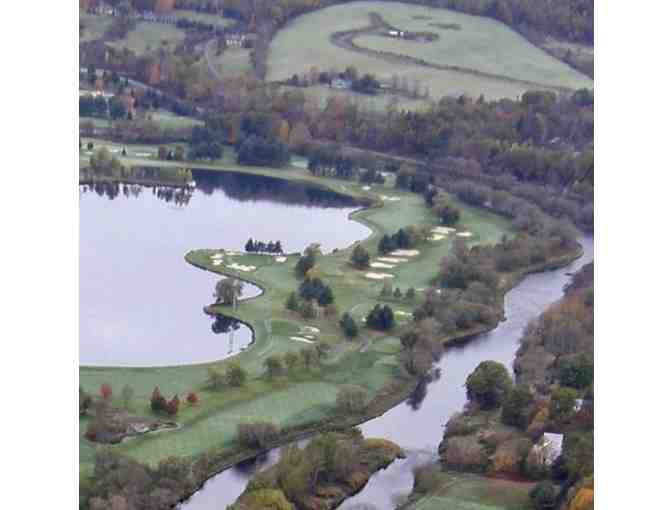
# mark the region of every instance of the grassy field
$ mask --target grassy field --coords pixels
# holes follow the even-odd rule
[[[204,121],[190,117],[176,115],[172,112],[167,110],[160,109],[154,111],[146,112],[146,119],[155,122],[161,129],[168,129],[191,128],[197,125],[203,125]],[[79,117],[80,124],[83,122],[92,122],[95,127],[107,128],[112,126],[115,121],[94,117]],[[126,122],[125,120],[115,122]]]
[[[212,53],[210,59],[215,71],[221,76],[228,76],[244,74],[252,71],[252,67],[250,59],[251,50],[244,48],[232,47],[223,51],[218,55]]]
[[[534,483],[523,483],[452,472],[445,472],[440,474],[445,481],[443,486],[433,494],[423,497],[410,505],[403,507],[409,510],[524,510],[532,509],[528,494]]]
[[[360,385],[372,397],[394,378],[400,376],[397,359],[400,344],[394,330],[388,335],[368,332],[363,328],[359,340],[352,342],[344,341],[336,320],[325,318],[306,321],[284,309],[285,298],[299,283],[291,271],[298,257],[290,256],[284,263],[266,255],[226,254],[222,266],[213,266],[211,256],[215,247],[204,247],[186,254],[187,261],[216,272],[230,274],[255,282],[267,291],[261,296],[241,303],[235,312],[229,307],[216,307],[216,311],[240,318],[252,326],[255,332],[255,344],[235,357],[250,373],[250,381],[242,388],[216,392],[205,389],[208,366],[224,367],[228,361],[207,364],[159,368],[100,368],[80,367],[80,382],[86,390],[95,393],[103,382],[111,383],[117,400],[123,385],[128,384],[135,390],[130,411],[140,415],[149,415],[148,401],[154,387],[158,385],[166,396],[178,394],[182,399],[188,391],[197,391],[202,399],[198,406],[184,405],[178,417],[181,426],[178,430],[146,435],[123,442],[115,448],[153,466],[161,459],[172,455],[185,456],[201,454],[212,449],[232,449],[235,444],[236,426],[239,422],[269,419],[285,427],[314,423],[336,414],[335,401],[339,387],[348,384]],[[282,170],[242,167],[221,162],[198,166],[223,171],[244,171],[252,174],[281,176],[286,179],[314,183],[355,197],[367,197],[380,206],[354,212],[353,218],[367,225],[373,233],[362,243],[374,254],[382,232],[390,233],[410,224],[437,224],[436,218],[425,207],[421,196],[392,189],[391,182],[365,190],[357,183],[312,177],[303,167],[295,166]],[[382,283],[365,278],[364,271],[356,271],[349,263],[350,248],[318,258],[320,276],[332,286],[340,312],[351,310],[359,319],[377,302]],[[281,355],[304,348],[307,344],[291,337],[310,335],[305,326],[319,328],[314,340],[325,341],[335,347],[319,369],[305,370],[271,381],[264,376],[263,360],[271,354]],[[421,254],[392,269],[370,269],[394,274],[393,286],[422,288],[428,284],[440,258],[451,251],[451,237],[437,242],[428,241],[418,247]],[[504,233],[510,232],[510,225],[496,216],[460,206],[464,216],[459,228],[472,231],[472,242],[494,242]],[[92,469],[95,446],[81,437],[80,443],[80,469],[86,474]],[[125,145],[130,158],[120,158],[126,163],[148,160],[137,157],[138,152],[156,154],[156,147]],[[389,300],[388,304],[396,311],[410,312],[420,297],[415,302]],[[225,267],[233,263],[256,266],[256,270],[245,272]],[[105,145],[119,152],[121,145],[93,140],[96,146]],[[86,427],[86,418],[79,422],[81,435]],[[86,163],[86,151],[82,151],[80,162]],[[408,319],[398,316],[399,324]],[[161,162],[181,166],[185,163]]]
[[[129,33],[125,39],[107,43],[118,49],[126,48],[131,51],[140,56],[165,46],[171,52],[179,44],[184,40],[186,35],[185,31],[169,24],[139,21]]]
[[[375,49],[379,49],[421,58],[431,63],[455,65],[519,80],[530,80],[568,88],[591,87],[593,81],[529,43],[519,35],[501,23],[487,18],[471,16],[452,11],[388,2],[364,1],[335,6],[300,16],[278,32],[271,44],[268,79],[273,81],[289,78],[293,73],[304,74],[312,67],[344,69],[349,64],[388,80],[394,74],[411,82],[416,79],[429,88],[430,94],[434,98],[465,93],[476,96],[482,93],[488,98],[515,97],[531,87],[515,82],[425,67],[410,63],[389,63],[383,59],[350,51],[333,45],[329,39],[330,33],[366,27],[370,24],[369,13],[377,12],[389,23],[402,30],[429,31],[439,35],[439,39],[428,44],[372,35],[359,36],[354,42]],[[457,23],[461,30],[445,30],[432,24]]]
[[[80,10],[79,14],[80,22],[84,27],[84,28],[79,37],[80,42],[84,42],[96,40],[102,38],[105,32],[113,22],[113,18],[109,16],[103,16],[87,14],[85,11]]]

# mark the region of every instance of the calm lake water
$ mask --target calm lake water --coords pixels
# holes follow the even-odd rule
[[[286,252],[301,251],[312,242],[320,242],[325,252],[344,247],[368,235],[369,229],[347,218],[358,206],[350,200],[330,192],[277,179],[237,174],[194,171],[195,188],[187,189],[114,185],[80,185],[80,364],[102,366],[162,366],[212,361],[232,355],[251,342],[251,331],[244,325],[234,324],[233,344],[226,332],[232,325],[214,321],[203,312],[203,307],[211,302],[217,276],[193,267],[184,260],[185,252],[197,248],[222,248],[242,250],[248,238],[270,241],[280,240]],[[244,298],[261,292],[255,285],[244,285]]]
[[[443,426],[452,414],[461,411],[466,401],[464,385],[466,378],[482,360],[494,360],[504,363],[512,370],[513,360],[526,324],[563,295],[563,286],[570,281],[569,273],[574,272],[593,259],[593,240],[584,237],[581,241],[584,250],[583,256],[569,266],[553,271],[530,275],[505,296],[506,321],[501,323],[493,331],[477,336],[464,346],[449,348],[436,365],[436,374],[432,381],[420,387],[412,397],[378,417],[359,426],[366,437],[382,437],[394,441],[406,450],[408,458],[396,461],[386,469],[375,474],[360,493],[344,502],[339,508],[344,510],[367,509],[387,510],[395,507],[395,501],[410,494],[413,484],[413,468],[436,458],[436,453],[443,434]],[[202,489],[179,507],[183,510],[218,510],[234,502],[244,489],[249,479],[257,470],[265,468],[276,462],[280,451],[275,450],[254,461],[250,461],[223,472],[207,482]]]

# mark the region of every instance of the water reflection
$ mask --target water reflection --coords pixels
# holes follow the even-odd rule
[[[140,176],[153,184],[95,179],[80,184],[80,363],[84,365],[115,366],[156,366],[203,362],[224,358],[246,347],[253,339],[248,326],[225,324],[221,319],[208,317],[202,309],[210,303],[217,276],[188,265],[184,260],[185,252],[195,248],[220,248],[242,250],[248,238],[279,239],[287,252],[301,251],[312,242],[320,242],[325,251],[345,247],[369,234],[367,227],[346,219],[356,206],[352,201],[333,193],[267,177],[239,176],[194,170],[188,185],[166,185],[158,180],[164,174],[146,172]],[[246,283],[243,287],[243,299],[258,294],[260,289]],[[139,179],[138,175],[125,175],[126,180]]]

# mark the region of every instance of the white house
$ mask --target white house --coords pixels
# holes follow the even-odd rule
[[[561,455],[564,437],[564,434],[548,433],[544,433],[536,446],[532,447],[539,453],[541,458],[546,465],[550,465]]]

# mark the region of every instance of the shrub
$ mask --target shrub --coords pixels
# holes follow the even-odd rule
[[[103,383],[100,387],[100,391],[101,397],[105,400],[107,400],[111,398],[112,394],[112,389],[110,385],[106,383]]]
[[[556,500],[556,492],[552,483],[548,481],[542,481],[533,487],[530,491],[529,496],[535,509],[536,510],[552,510],[555,508]]]
[[[509,425],[524,429],[528,426],[530,415],[530,404],[532,404],[533,396],[529,388],[525,385],[518,385],[508,394],[504,400],[502,407],[502,422]]]
[[[339,389],[337,396],[336,404],[339,410],[345,413],[362,413],[366,407],[367,393],[365,389],[359,386],[345,386]]]
[[[192,392],[189,393],[187,397],[187,402],[188,402],[193,405],[197,404],[199,402],[199,398],[197,394],[198,393]]]

